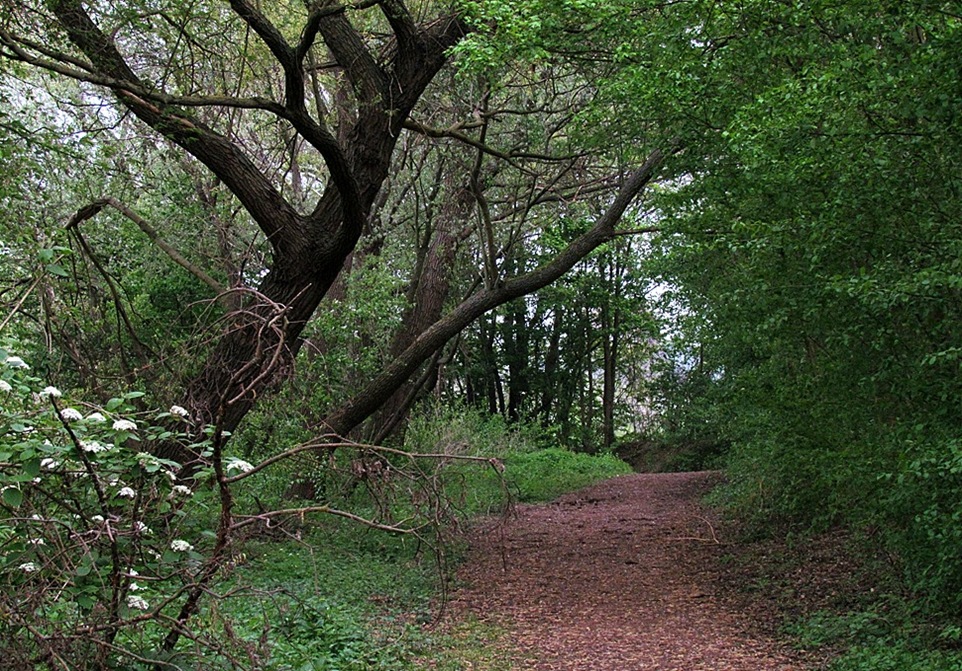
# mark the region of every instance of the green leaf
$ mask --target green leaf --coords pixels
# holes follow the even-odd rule
[[[65,269],[59,264],[53,263],[55,264],[48,264],[46,267],[47,272],[53,275],[61,277],[69,277],[69,275]]]
[[[41,468],[40,463],[40,459],[32,459],[23,464],[23,470],[25,475],[32,479],[39,476]]]
[[[11,487],[9,487],[3,491],[2,496],[4,503],[12,507],[17,508],[22,504],[23,498],[23,494],[21,490]]]

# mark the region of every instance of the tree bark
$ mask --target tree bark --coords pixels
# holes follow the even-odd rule
[[[410,292],[410,303],[389,349],[391,358],[399,356],[432,324],[442,316],[449,293],[457,247],[465,236],[462,223],[469,218],[473,203],[470,193],[464,188],[454,187],[435,220],[427,250],[417,268]],[[369,440],[374,443],[381,443],[402,423],[417,396],[420,387],[434,376],[430,370],[416,380],[407,380],[384,403],[373,418],[366,432]],[[436,365],[437,360],[433,357],[430,365]]]

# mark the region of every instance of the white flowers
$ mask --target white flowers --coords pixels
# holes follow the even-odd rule
[[[62,392],[57,388],[53,386],[46,386],[39,394],[40,397],[59,398],[62,396]]]
[[[150,528],[143,522],[138,520],[134,522],[133,528],[136,534],[148,535],[152,533]]]
[[[99,515],[93,515],[90,519],[91,522],[98,523],[98,524],[102,523],[106,520],[103,516]]]
[[[5,380],[0,380],[0,391],[7,392],[8,392],[12,391],[12,386]]]
[[[149,604],[143,597],[133,594],[128,594],[126,601],[128,608],[142,610],[149,610]]]
[[[21,368],[29,370],[31,368],[26,364],[22,358],[15,356],[10,356],[5,361],[6,365],[12,368]]]
[[[159,462],[156,456],[146,452],[139,452],[136,456],[138,463],[141,467],[145,467],[159,463]]]
[[[170,545],[170,549],[176,552],[189,552],[194,549],[192,545],[188,542],[184,540],[178,539],[174,539]]]
[[[43,458],[40,463],[41,468],[48,470],[52,470],[56,468],[60,465],[60,461],[49,457],[47,458]]]
[[[254,466],[248,462],[237,458],[230,458],[226,464],[226,470],[229,471],[234,470],[246,473],[254,470]]]
[[[32,539],[28,539],[27,542],[30,545],[37,546],[41,546],[45,545],[45,543],[44,539],[40,538],[34,538]]]
[[[106,417],[99,412],[94,412],[87,416],[86,421],[94,423],[102,423],[106,422]]]
[[[30,573],[38,571],[39,567],[33,562],[28,562],[21,564],[18,568],[22,571],[26,573]]]
[[[70,407],[66,407],[60,411],[60,415],[63,420],[69,422],[79,421],[83,419],[83,415],[79,411],[74,408]]]
[[[130,498],[132,499],[136,497],[136,492],[132,487],[126,486],[120,489],[117,493],[118,496],[124,498]]]
[[[111,449],[111,446],[107,445],[95,440],[81,440],[80,443],[81,448],[84,452],[93,453],[97,453],[107,451]]]
[[[179,495],[186,496],[192,496],[192,491],[188,486],[182,485],[174,485],[172,488],[172,493]]]
[[[114,421],[112,426],[114,431],[126,431],[131,432],[137,430],[137,425],[133,422],[129,420],[125,419],[119,419]]]
[[[169,413],[181,417],[186,418],[190,415],[187,410],[181,406],[177,405],[172,405],[169,409]]]

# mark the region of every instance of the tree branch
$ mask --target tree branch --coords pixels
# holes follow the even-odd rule
[[[381,0],[378,4],[389,23],[397,38],[399,59],[406,59],[416,57],[416,51],[420,45],[420,39],[417,26],[405,5],[400,0]]]
[[[122,214],[138,226],[147,236],[154,243],[177,264],[193,275],[202,282],[207,285],[219,295],[226,291],[225,287],[199,267],[192,263],[171,245],[161,238],[158,232],[142,217],[122,203],[111,197],[106,197],[80,209],[70,220],[67,225],[68,229],[76,226],[99,213],[103,207],[108,205]]]
[[[52,9],[71,40],[90,60],[97,73],[128,85],[113,87],[119,100],[140,119],[196,157],[224,182],[250,213],[278,252],[283,253],[287,245],[296,240],[297,234],[303,227],[302,218],[242,150],[223,136],[177,109],[163,104],[159,106],[134,93],[129,89],[146,89],[112,42],[93,22],[79,0],[54,0]]]
[[[354,89],[360,104],[375,104],[384,105],[388,97],[388,78],[368,50],[362,38],[342,13],[328,15],[318,22],[318,30],[337,61],[344,69]]]
[[[348,5],[337,5],[313,8],[310,13],[296,50],[298,58],[303,59],[315,42],[320,28],[321,21],[327,17],[337,14],[343,14],[347,9],[359,10],[366,9],[379,4],[382,0],[366,0]]]
[[[40,43],[20,37],[16,37],[0,27],[0,43],[9,49],[11,53],[0,53],[1,56],[76,80],[109,88],[116,93],[127,92],[142,99],[165,105],[192,107],[222,107],[264,110],[283,118],[286,114],[284,107],[269,99],[256,96],[252,97],[218,96],[214,95],[198,96],[170,95],[161,91],[147,89],[140,83],[99,74],[91,64],[64,53],[49,48]],[[32,55],[27,49],[47,57],[43,58]]]
[[[304,37],[296,50],[290,46],[277,28],[258,10],[246,0],[229,0],[233,9],[261,38],[281,65],[285,74],[285,116],[308,142],[321,153],[330,172],[332,181],[340,193],[340,201],[344,223],[349,230],[360,230],[363,226],[365,212],[362,205],[357,182],[343,149],[325,125],[311,117],[306,107],[305,96],[306,84],[303,60],[307,53],[306,40],[313,41],[311,33],[328,23],[349,25],[341,12],[334,12],[329,8],[313,12],[303,33]],[[353,35],[360,46],[354,46],[366,53],[363,43],[352,29],[343,39],[348,39]],[[323,14],[327,21],[315,19],[316,14]]]
[[[336,435],[345,435],[374,413],[408,378],[425,361],[451,338],[477,318],[491,309],[544,287],[560,277],[582,259],[614,235],[616,225],[635,198],[654,177],[666,154],[660,151],[654,151],[642,166],[629,176],[605,213],[591,229],[573,241],[549,262],[538,268],[473,295],[427,329],[400,355],[348,402],[328,414],[323,423]]]
[[[245,0],[230,0],[231,8],[261,39],[284,69],[285,72],[296,67],[295,51],[287,42],[280,31],[271,23],[267,17]]]

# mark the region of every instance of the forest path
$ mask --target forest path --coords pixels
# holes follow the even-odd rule
[[[717,473],[637,474],[616,478],[565,496],[548,505],[521,505],[501,529],[479,531],[472,540],[472,551],[459,576],[469,585],[451,595],[455,609],[508,628],[508,639],[529,657],[516,668],[541,671],[800,671],[807,666],[770,635],[771,615],[764,604],[750,604],[732,588],[724,566],[725,545],[716,543],[714,521],[699,500],[718,479]]]

